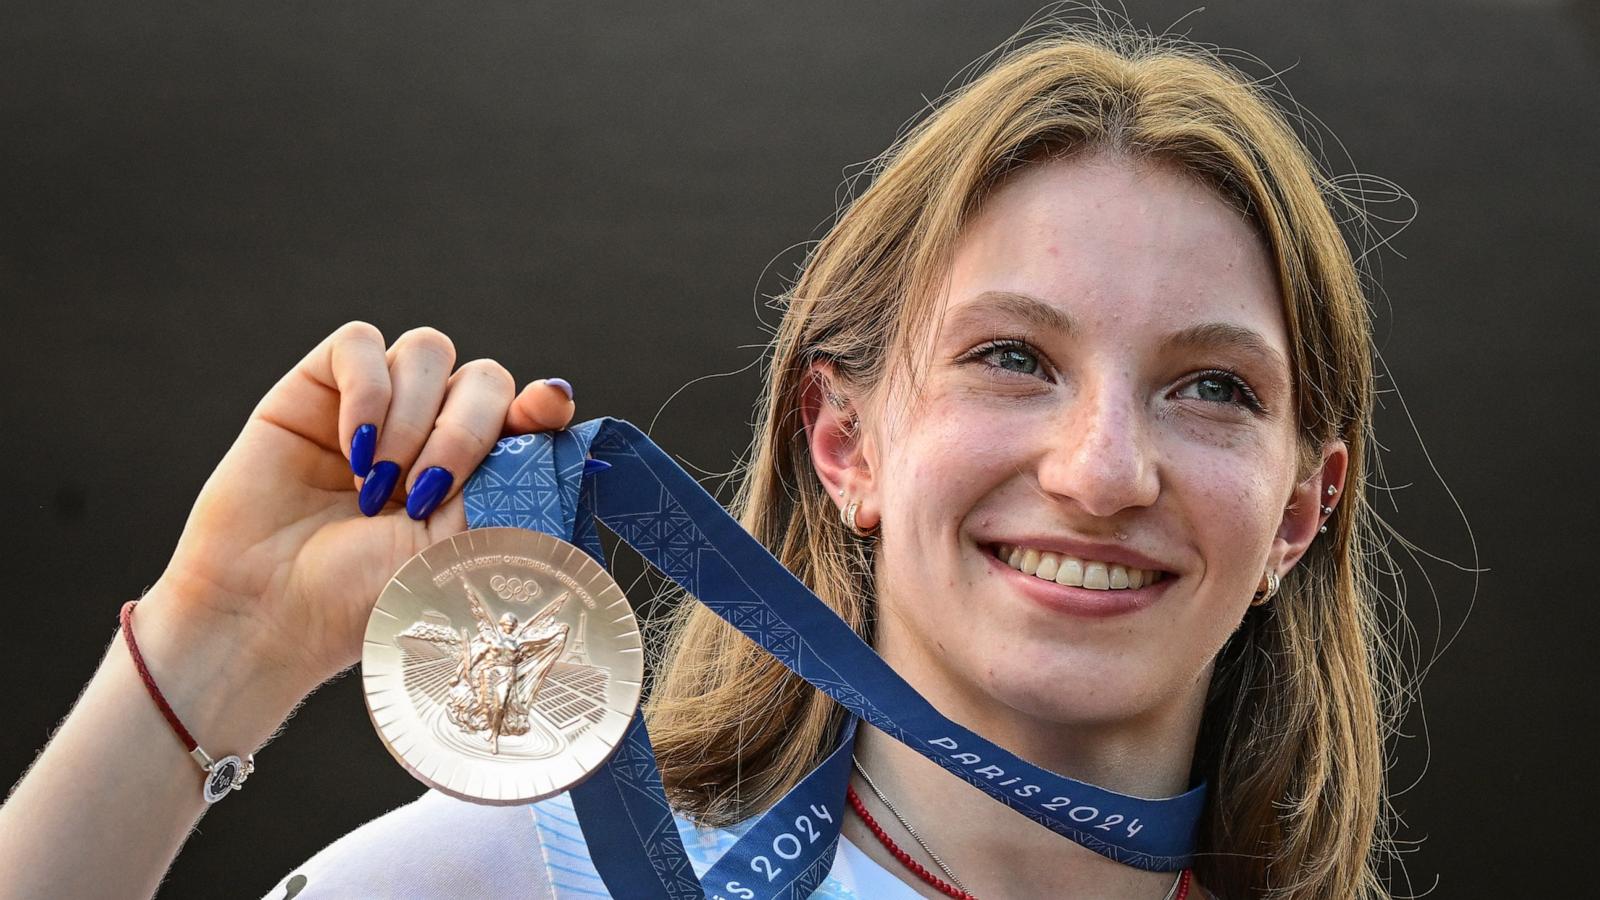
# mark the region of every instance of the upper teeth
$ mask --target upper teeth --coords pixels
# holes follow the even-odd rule
[[[1162,571],[1127,567],[1122,565],[1078,558],[1061,554],[1013,545],[1000,544],[996,548],[996,555],[1013,567],[1027,574],[1064,585],[1100,590],[1135,589],[1153,583],[1161,578]]]

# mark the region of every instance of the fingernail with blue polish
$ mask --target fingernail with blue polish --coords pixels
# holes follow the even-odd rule
[[[586,458],[584,464],[583,474],[587,475],[602,472],[612,467],[611,464],[602,460],[591,458]]]
[[[558,377],[543,379],[546,383],[556,387],[565,393],[569,400],[573,398],[574,394],[572,385],[567,380]]]
[[[408,516],[416,520],[423,519],[433,511],[449,491],[453,481],[453,475],[444,467],[434,466],[423,471],[416,480],[407,498],[406,509]]]
[[[376,516],[384,507],[396,486],[400,472],[400,466],[393,461],[383,460],[373,465],[364,480],[359,495],[358,505],[365,516]]]
[[[358,476],[366,476],[372,467],[375,449],[377,432],[375,425],[369,423],[361,425],[355,432],[352,441],[350,451],[350,462],[353,473]]]

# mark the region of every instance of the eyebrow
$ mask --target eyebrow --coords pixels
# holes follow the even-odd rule
[[[1168,337],[1166,343],[1173,346],[1201,349],[1229,350],[1249,355],[1258,355],[1267,359],[1275,371],[1286,371],[1288,366],[1282,355],[1258,333],[1252,330],[1232,323],[1215,322],[1193,326],[1179,331]]]
[[[981,293],[975,297],[973,302],[965,305],[954,314],[952,321],[956,324],[966,324],[967,320],[981,320],[994,313],[1020,319],[1039,329],[1064,333],[1069,335],[1077,333],[1076,323],[1070,314],[1038,298],[1022,293],[992,290]]]
[[[1019,292],[992,290],[978,294],[971,303],[965,305],[952,316],[952,324],[963,325],[978,322],[996,313],[1021,320],[1038,329],[1072,335],[1078,333],[1078,326],[1070,314],[1039,298]],[[1187,327],[1170,335],[1164,340],[1165,345],[1196,349],[1226,350],[1265,357],[1279,371],[1286,371],[1288,367],[1283,355],[1256,331],[1233,323],[1213,322]]]

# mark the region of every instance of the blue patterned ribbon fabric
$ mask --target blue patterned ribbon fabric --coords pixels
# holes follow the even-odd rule
[[[668,805],[642,715],[637,715],[612,759],[570,794],[597,870],[616,897],[678,900],[800,900],[826,877],[837,845],[856,721],[864,720],[1025,816],[1110,859],[1145,870],[1174,871],[1190,864],[1205,796],[1205,784],[1172,798],[1144,799],[1116,793],[1036,767],[943,716],[897,674],[849,626],[744,530],[701,486],[635,426],[620,419],[600,417],[561,431],[503,438],[464,487],[468,527],[511,526],[543,531],[573,543],[604,566],[596,520],[603,522],[656,568],[854,716],[825,761],[768,811],[700,881],[692,873]],[[612,467],[586,478],[586,459],[593,457]]]

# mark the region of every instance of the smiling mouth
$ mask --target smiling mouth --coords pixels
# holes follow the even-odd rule
[[[1165,571],[1132,568],[1118,564],[1078,558],[1062,554],[1007,544],[986,545],[985,549],[1003,563],[1025,574],[1060,585],[1107,591],[1139,589],[1166,579],[1171,575]]]

